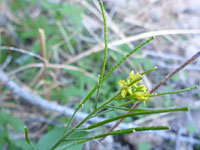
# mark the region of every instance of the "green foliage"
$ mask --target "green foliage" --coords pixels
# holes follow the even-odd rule
[[[173,102],[171,98],[167,95],[165,97],[165,107],[169,107],[172,106]]]
[[[1,131],[0,134],[0,149],[4,149],[2,148],[6,145],[7,141],[6,139],[8,136],[8,131],[5,129]]]
[[[56,128],[52,130],[42,137],[37,144],[36,147],[37,150],[45,150],[45,149],[47,150],[54,145],[62,134],[64,130],[63,128]]]
[[[51,147],[57,142],[59,138],[62,134],[64,130],[64,128],[56,128],[52,130],[42,137],[36,145],[37,146],[35,146],[37,150],[45,150],[43,149],[47,150],[51,148],[49,147]],[[70,136],[70,138],[78,138],[82,137],[83,138],[88,135],[88,132],[84,131],[77,131],[77,132]],[[62,149],[62,147],[66,147],[66,146],[71,144],[73,142],[63,142],[59,147],[59,149]],[[77,145],[74,147],[73,148],[77,150],[81,150],[83,146],[83,144],[79,144],[81,145]],[[68,149],[71,150],[71,149],[72,148]]]
[[[177,74],[173,76],[172,79],[174,82],[179,82],[180,80],[180,76],[181,75]]]
[[[148,142],[142,141],[144,142],[140,142],[138,145],[138,150],[151,150],[152,148],[152,147]]]
[[[71,89],[73,90],[68,89],[68,90],[63,88],[61,89],[57,89],[57,88],[53,90],[51,96],[52,96],[51,99],[55,100],[55,99],[59,101],[61,103],[66,104],[68,102],[69,98],[69,97],[77,95],[76,94],[76,89]]]
[[[20,120],[15,118],[11,115],[7,113],[1,112],[0,113],[0,121],[1,119],[0,125],[3,125],[4,126],[8,124],[8,125],[12,126],[12,128],[19,132],[24,132],[24,123]]]
[[[0,126],[4,127],[3,128],[0,133],[0,149],[3,149],[7,144],[9,149],[10,150],[31,150],[31,148],[26,142],[24,139],[14,139],[12,136],[13,132],[12,134],[10,130],[9,130],[7,125],[11,126],[15,131],[19,132],[23,132],[24,128],[24,123],[20,120],[7,113],[3,112],[0,112]]]
[[[187,128],[189,132],[189,133],[194,134],[197,130],[198,129],[196,125],[192,123],[190,123],[187,127]]]

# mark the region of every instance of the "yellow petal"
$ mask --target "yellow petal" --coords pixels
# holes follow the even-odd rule
[[[121,88],[126,86],[126,82],[124,80],[120,80],[119,83],[119,85]]]
[[[142,89],[145,93],[147,90],[147,89],[143,84],[141,87],[141,91]]]
[[[146,107],[146,101],[144,99],[144,104]]]
[[[131,96],[132,94],[132,89],[130,88],[128,88],[128,91]]]
[[[124,88],[121,92],[122,97],[125,98],[127,92]]]
[[[134,71],[132,70],[130,74],[130,78],[133,78],[134,76]]]

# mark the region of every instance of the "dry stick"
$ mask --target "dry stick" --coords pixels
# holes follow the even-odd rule
[[[45,38],[45,34],[43,29],[39,28],[38,30],[40,38],[41,52],[43,59],[44,59],[43,64],[44,64],[42,69],[40,69],[39,73],[38,73],[30,84],[30,86],[33,86],[37,81],[43,79],[46,73],[46,71],[45,73],[47,66],[48,62],[45,60],[47,60],[46,53],[46,45]]]
[[[164,84],[173,76],[181,70],[186,66],[191,63],[195,60],[200,56],[200,51],[198,52],[193,56],[189,59],[183,64],[174,71],[166,76],[162,81],[153,88],[150,92],[151,93],[155,92],[158,88]],[[112,132],[115,128],[119,126],[119,124],[126,118],[124,118],[120,119],[111,129],[110,128],[108,132]],[[140,102],[142,101],[138,102],[134,105],[133,104],[132,109],[134,109],[138,107],[142,102]],[[104,137],[100,139],[99,142],[103,141],[106,137]],[[133,111],[129,111],[126,113],[130,113]],[[93,145],[92,149],[94,147]]]

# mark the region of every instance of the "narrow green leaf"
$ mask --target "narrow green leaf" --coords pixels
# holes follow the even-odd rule
[[[166,130],[171,129],[167,126],[154,126],[150,127],[141,127],[126,129],[118,130],[111,132],[97,135],[92,137],[86,138],[71,138],[64,140],[67,141],[77,141],[75,142],[70,145],[67,145],[69,146],[64,148],[68,148],[74,146],[74,145],[84,143],[88,141],[104,137],[111,135],[118,135],[131,133],[136,132],[142,131],[155,130]],[[65,150],[63,149],[62,149],[60,150]]]
[[[122,107],[108,106],[105,107],[110,108],[118,110],[131,111],[146,111],[148,109],[134,109]]]
[[[105,81],[106,78],[116,69],[129,57],[135,52],[137,51],[145,45],[154,39],[154,37],[152,37],[150,38],[138,46],[130,52],[121,60],[105,75],[102,81],[102,82]]]
[[[16,131],[23,132],[24,131],[23,126],[24,128],[24,123],[20,120],[16,118],[15,118],[9,114],[8,113],[0,112],[0,121],[1,119],[0,124],[8,124],[12,126],[12,128],[16,130]]]
[[[100,79],[100,83],[102,81],[105,69],[107,57],[108,50],[107,37],[107,26],[105,12],[104,8],[103,3],[104,2],[100,1],[100,5],[103,18],[104,26],[104,35],[105,45],[104,58],[102,67],[100,77],[99,81]]]
[[[157,67],[154,67],[154,68],[147,70],[141,73],[141,75],[144,75],[150,72],[157,70]]]
[[[153,110],[143,111],[130,113],[126,114],[120,115],[116,117],[111,118],[97,123],[93,124],[86,128],[84,128],[89,130],[103,125],[116,120],[123,118],[135,116],[140,115],[149,114],[164,113],[168,112],[181,111],[187,111],[189,110],[188,107],[182,107],[180,108],[163,109]]]
[[[188,91],[195,89],[199,88],[198,87],[198,85],[188,88],[180,90],[168,92],[160,93],[151,94],[150,97],[152,97],[164,95],[173,94],[180,93]]]

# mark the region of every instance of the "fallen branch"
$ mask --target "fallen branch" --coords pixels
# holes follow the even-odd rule
[[[69,117],[71,117],[74,111],[74,109],[64,106],[51,102],[39,96],[35,95],[29,91],[20,86],[13,81],[9,79],[7,75],[1,70],[0,71],[0,83],[3,83],[5,87],[9,89],[13,94],[18,96],[23,100],[31,104],[38,106],[43,109],[49,110],[60,113]],[[88,114],[87,114],[83,112],[77,112],[76,118],[77,120],[81,120],[85,118]],[[89,120],[89,121],[93,123],[96,123],[104,120],[105,119],[100,117],[96,117]],[[120,124],[119,128],[124,129],[126,129],[130,126],[126,124]],[[112,126],[117,122],[112,122],[108,124],[106,125],[108,126]]]

